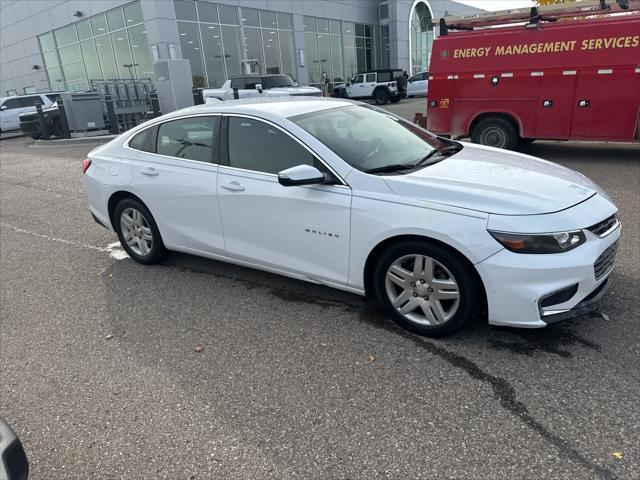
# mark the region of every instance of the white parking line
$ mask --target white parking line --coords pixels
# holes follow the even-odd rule
[[[73,246],[107,253],[116,260],[122,260],[129,257],[125,250],[121,246],[119,242],[115,242],[110,244],[105,247],[99,247],[78,242],[76,242],[31,231],[9,224],[0,221],[0,226],[9,228],[15,231],[15,232],[37,237],[54,242],[62,243]]]

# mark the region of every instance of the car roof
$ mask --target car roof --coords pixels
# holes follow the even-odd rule
[[[383,69],[369,70],[365,71],[357,72],[357,74],[378,73],[398,72],[402,72],[403,70],[399,68],[397,69]]]
[[[285,74],[261,74],[251,73],[253,74],[240,75],[236,75],[231,77],[231,79],[238,78],[254,78],[269,77],[276,77],[289,76]]]
[[[214,113],[230,113],[253,114],[263,117],[269,117],[274,116],[287,118],[308,113],[346,106],[355,104],[356,102],[345,99],[310,97],[300,97],[296,98],[286,97],[273,97],[269,98],[253,98],[234,100],[222,101],[189,107],[171,113],[166,117],[179,116],[189,113],[193,114]]]

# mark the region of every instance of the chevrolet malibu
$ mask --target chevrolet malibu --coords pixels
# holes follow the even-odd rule
[[[160,261],[168,251],[179,251],[267,271],[376,298],[387,315],[404,328],[421,335],[436,336],[451,334],[486,308],[489,324],[530,328],[542,327],[593,310],[606,290],[621,232],[615,205],[599,186],[575,171],[522,154],[440,138],[386,111],[344,99],[266,99],[225,102],[182,109],[145,123],[92,151],[82,165],[90,211],[97,222],[115,232],[130,258],[145,265]]]

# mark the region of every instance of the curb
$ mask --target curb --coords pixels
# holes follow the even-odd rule
[[[41,139],[35,140],[34,139],[33,146],[43,147],[41,146],[57,146],[80,145],[89,145],[99,143],[105,143],[117,137],[119,135],[106,135],[102,136],[82,137],[65,139],[49,140],[45,140]]]

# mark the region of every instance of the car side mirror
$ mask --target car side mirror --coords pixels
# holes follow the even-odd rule
[[[7,109],[8,107],[5,105],[4,105],[0,107],[0,111],[3,111]]]
[[[317,184],[321,184],[325,182],[325,175],[316,168],[309,165],[298,165],[284,170],[278,173],[278,180],[281,185],[286,186],[297,186]]]
[[[261,83],[260,85],[259,83],[255,85],[255,89],[258,90],[259,93],[262,93],[263,89]]]

